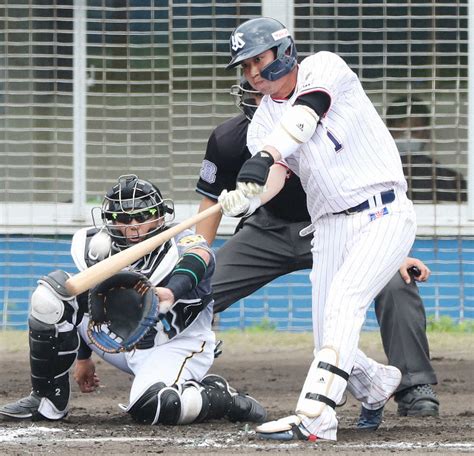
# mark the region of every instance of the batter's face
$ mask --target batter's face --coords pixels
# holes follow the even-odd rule
[[[275,55],[273,50],[268,50],[258,55],[244,60],[243,60],[241,64],[244,76],[253,88],[263,94],[272,96],[272,98],[278,98],[283,99],[293,92],[296,83],[296,70],[275,81],[270,81],[261,77],[260,71],[275,60]]]

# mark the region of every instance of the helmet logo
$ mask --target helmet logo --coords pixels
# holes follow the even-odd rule
[[[286,37],[290,35],[287,29],[285,28],[280,30],[279,30],[272,33],[272,36],[275,41],[277,41]]]
[[[233,51],[236,51],[244,47],[246,43],[245,42],[242,38],[243,37],[243,33],[238,32],[231,36],[231,41],[232,45],[231,47]]]

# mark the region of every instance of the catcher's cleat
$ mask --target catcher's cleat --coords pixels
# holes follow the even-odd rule
[[[15,402],[10,403],[0,407],[0,415],[6,417],[20,420],[23,419],[41,419],[42,417],[38,413],[38,408],[41,402],[41,398],[32,392],[29,396],[22,398]]]
[[[425,384],[423,385],[417,385],[399,392],[395,396],[395,400],[398,404],[398,414],[401,416],[439,416],[439,401],[435,393],[430,384]]]
[[[54,404],[46,397],[41,397],[33,392],[28,396],[22,398],[15,402],[10,403],[0,407],[0,417],[4,419],[11,418],[17,420],[25,420],[38,421],[43,420],[56,421],[65,418],[68,412],[67,409],[63,410],[58,410]]]
[[[383,417],[383,413],[384,407],[374,410],[369,410],[362,405],[360,415],[358,419],[357,425],[357,429],[367,431],[374,431],[378,429],[382,421]]]
[[[202,379],[202,384],[208,386],[214,387],[221,392],[223,398],[227,396],[230,400],[226,408],[225,415],[231,422],[246,422],[244,421],[260,423],[264,421],[267,415],[265,408],[255,399],[248,395],[240,393],[230,386],[224,378],[214,374],[210,374]]]
[[[282,441],[301,440],[314,442],[318,440],[317,436],[310,433],[302,423],[301,418],[297,415],[292,415],[278,420],[265,423],[256,428],[257,435],[261,438],[269,440],[278,440]]]

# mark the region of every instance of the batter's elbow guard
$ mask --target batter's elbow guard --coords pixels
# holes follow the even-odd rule
[[[264,186],[268,177],[269,171],[274,162],[273,158],[267,151],[260,151],[244,163],[237,177],[237,182],[251,182],[259,185]]]

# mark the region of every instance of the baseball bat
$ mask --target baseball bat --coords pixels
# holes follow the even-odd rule
[[[73,276],[66,281],[65,286],[72,297],[86,291],[110,277],[149,253],[184,230],[190,227],[212,215],[218,213],[221,209],[221,205],[218,203],[203,211],[164,231],[137,244],[119,252],[103,260],[83,271]]]

